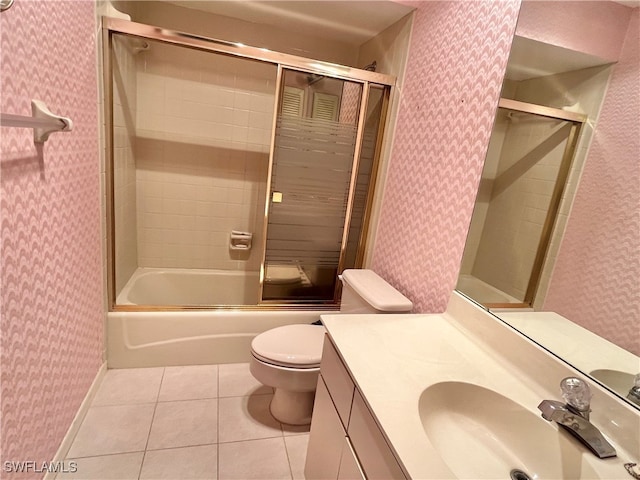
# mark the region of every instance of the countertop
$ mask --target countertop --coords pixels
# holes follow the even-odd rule
[[[573,373],[569,367],[461,296],[452,297],[453,307],[443,314],[335,315],[322,315],[322,319],[331,338],[408,476],[414,479],[439,479],[456,478],[441,458],[424,431],[418,408],[419,397],[427,387],[445,381],[465,382],[491,389],[513,400],[539,416],[537,406],[542,399],[559,399],[558,380]],[[525,343],[514,348],[505,347],[506,354],[522,351],[522,355],[536,356],[530,359],[510,358],[495,350],[491,342],[499,344],[506,342]],[[545,371],[552,381],[538,379],[539,371]],[[532,364],[532,371],[523,371],[522,365]],[[477,332],[470,331],[469,326],[476,325],[480,328]],[[484,336],[492,338],[490,342],[483,341]]]

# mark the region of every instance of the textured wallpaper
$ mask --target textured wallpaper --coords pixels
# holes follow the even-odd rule
[[[564,239],[561,245],[544,308],[557,312],[590,330],[640,356],[640,87],[640,46],[639,17],[640,9],[636,8],[633,12],[618,64],[615,66],[569,219]]]
[[[385,188],[383,204],[371,267],[414,301],[414,312],[442,312],[455,285],[482,168],[489,140],[519,9],[520,2],[462,2],[429,1],[417,3],[405,81],[396,127],[394,144]]]
[[[0,140],[1,228],[1,348],[0,363],[2,396],[1,401],[2,461],[51,461],[100,366],[103,337],[103,305],[100,218],[100,175],[99,160],[94,1],[16,1],[13,7],[0,15],[0,51],[1,111],[30,116],[30,99],[45,101],[52,111],[70,117],[74,123],[74,132],[52,134],[43,147],[34,147],[32,130],[2,127]],[[33,474],[11,478],[42,477]]]

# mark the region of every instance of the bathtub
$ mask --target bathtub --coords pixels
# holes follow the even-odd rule
[[[492,303],[516,303],[521,304],[523,300],[519,300],[471,275],[464,274],[459,277],[456,287],[457,290],[473,299],[474,300],[483,304]]]
[[[181,306],[236,305],[254,305],[258,304],[259,286],[259,272],[202,269],[154,268],[138,268],[123,288],[117,298],[117,305],[176,305]]]
[[[107,355],[109,368],[125,368],[249,362],[250,357],[250,342],[258,333],[283,325],[315,322],[322,313],[336,313],[338,310],[265,310],[211,309],[207,310],[162,311],[127,311],[109,312],[107,316]],[[237,297],[231,301],[232,294],[247,295],[250,288],[236,275],[218,275],[219,282],[215,283],[213,271],[192,271],[180,269],[145,269],[137,270],[118,296],[118,305],[166,305],[173,301],[178,305],[210,305],[217,304],[209,297],[212,284],[219,286],[217,305],[237,303]],[[179,300],[179,292],[184,292],[187,296]],[[204,283],[207,288],[202,288],[199,284]]]

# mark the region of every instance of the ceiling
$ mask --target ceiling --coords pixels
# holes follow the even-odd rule
[[[622,4],[633,8],[640,7],[640,0],[611,0],[617,3]]]
[[[518,81],[572,71],[611,63],[599,57],[522,37],[516,35],[513,42],[507,68],[506,78]]]
[[[164,0],[169,3],[210,13],[236,18],[255,23],[266,24],[286,30],[339,40],[349,44],[358,46],[372,38],[411,12],[413,8],[396,2],[383,0],[347,0],[343,1],[325,0],[299,1],[295,0],[275,1],[233,0],[211,1],[187,0]]]

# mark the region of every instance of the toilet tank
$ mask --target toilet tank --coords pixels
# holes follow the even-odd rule
[[[373,271],[365,269],[350,269],[343,271],[341,278],[343,285],[340,312],[350,314],[368,313],[372,314],[389,313],[409,313],[413,307],[412,302],[390,285]]]

